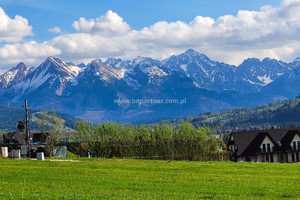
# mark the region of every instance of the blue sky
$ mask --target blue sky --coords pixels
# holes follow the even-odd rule
[[[268,57],[290,61],[300,56],[299,18],[300,0],[208,0],[153,0],[149,1],[133,0],[91,0],[87,1],[77,0],[70,1],[48,0],[0,0],[0,7],[3,11],[0,14],[0,50],[0,73],[15,65],[20,61],[24,61],[28,66],[36,66],[48,56],[54,56],[77,63],[82,62],[87,62],[95,58],[119,57],[129,59],[139,56],[144,56],[163,59],[171,55],[180,53],[187,49],[192,48],[207,55],[213,59],[238,65],[246,58],[253,57],[263,58]]]

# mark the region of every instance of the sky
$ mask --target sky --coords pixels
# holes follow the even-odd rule
[[[132,59],[138,56],[150,57],[161,60],[175,54],[179,54],[191,48],[205,54],[212,59],[236,65],[242,63],[244,59],[251,57],[263,58],[268,57],[278,59],[289,62],[300,56],[300,0],[192,0],[143,0],[91,0],[87,1],[77,0],[0,0],[0,74],[22,61],[27,65],[36,67],[49,56],[53,56],[76,63],[89,62],[95,58],[105,59],[109,57],[117,57],[125,59]]]

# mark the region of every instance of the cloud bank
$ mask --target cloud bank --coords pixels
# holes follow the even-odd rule
[[[82,17],[78,20],[73,22],[74,33],[63,34],[53,38],[40,44],[34,42],[20,43],[10,45],[6,45],[0,48],[0,58],[6,62],[11,62],[21,57],[38,61],[41,57],[53,55],[69,61],[77,61],[95,58],[105,58],[110,57],[133,58],[137,56],[143,56],[152,57],[158,59],[163,59],[171,55],[180,53],[188,48],[192,48],[206,54],[213,59],[238,65],[245,59],[249,57],[256,57],[261,58],[268,57],[290,61],[300,56],[300,0],[284,0],[279,7],[274,7],[268,6],[262,7],[260,11],[253,11],[241,10],[235,15],[227,15],[214,19],[209,17],[197,16],[190,22],[177,21],[173,22],[160,21],[148,27],[138,30],[133,29],[116,13],[110,10],[102,16],[95,19],[87,19]],[[14,19],[8,19],[22,22],[28,33],[19,36],[19,40],[25,36],[31,34],[31,28],[28,24],[27,20],[19,16]],[[0,27],[0,37],[0,41],[11,41],[1,31],[5,29]],[[34,48],[34,53],[30,54],[30,48]],[[3,10],[0,16],[6,16]],[[20,53],[6,53],[10,51],[16,52]],[[12,22],[9,26],[14,27]]]

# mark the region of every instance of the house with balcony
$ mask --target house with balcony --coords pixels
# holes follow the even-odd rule
[[[300,131],[299,127],[294,129],[276,129],[260,130],[246,131],[232,132],[229,137],[227,143],[228,150],[232,152],[232,159],[235,161],[265,162],[278,162],[285,163],[300,162]]]

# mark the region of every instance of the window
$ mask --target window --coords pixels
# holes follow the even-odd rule
[[[262,152],[266,152],[266,146],[267,145],[263,144]]]
[[[296,142],[294,140],[293,145],[293,150],[297,150],[296,147]]]
[[[270,155],[270,159],[272,163],[274,162],[273,155]]]
[[[300,150],[300,141],[297,141],[298,150]]]
[[[299,153],[297,151],[296,156],[296,161],[299,162]]]
[[[231,152],[234,153],[234,146],[232,144],[230,147]]]
[[[271,152],[270,145],[268,142],[267,147],[267,152]]]

